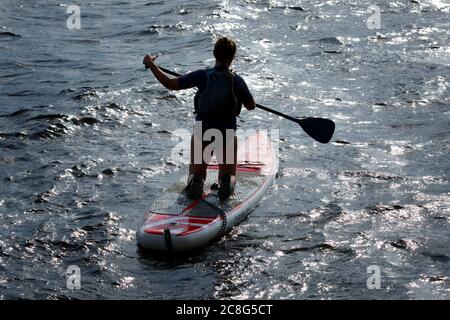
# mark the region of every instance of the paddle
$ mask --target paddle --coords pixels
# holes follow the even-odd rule
[[[295,122],[300,125],[305,132],[311,137],[317,141],[324,144],[328,143],[331,139],[334,133],[335,128],[335,124],[332,120],[321,118],[314,118],[310,117],[296,118],[272,109],[261,105],[256,103],[256,107],[274,114],[282,117],[291,121]],[[173,76],[177,77],[182,76],[179,74],[161,67],[158,68],[164,72]]]

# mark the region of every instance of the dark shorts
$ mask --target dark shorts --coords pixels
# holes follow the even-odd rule
[[[211,155],[216,154],[217,161],[220,163],[234,164],[236,156],[235,151],[237,146],[236,131],[233,129],[215,128],[202,126],[201,131],[200,130],[198,121],[194,126],[194,149],[191,149],[191,161],[197,162],[202,159],[206,148],[210,148]],[[209,163],[209,161],[204,157],[203,162]],[[198,155],[193,160],[192,155]],[[221,141],[217,141],[217,139],[224,139]],[[201,138],[201,144],[198,142]],[[195,149],[199,147],[201,149]]]
[[[217,119],[211,118],[205,118],[205,116],[198,113],[197,112],[196,118],[196,122],[198,121],[202,121],[204,127],[209,128],[216,128],[221,130],[223,129],[227,129],[227,128],[236,130],[237,128],[237,123],[236,116],[235,116],[228,118]]]
[[[202,121],[202,142],[203,146],[207,146],[216,140],[217,138],[222,139],[222,145],[225,146],[232,142],[236,135],[236,128],[228,128],[204,125]],[[200,125],[197,121],[194,127],[195,132],[195,126]]]

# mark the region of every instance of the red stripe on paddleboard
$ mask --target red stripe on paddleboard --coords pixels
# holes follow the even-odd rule
[[[201,231],[199,230],[202,229],[207,225],[204,226],[195,228],[188,228],[188,230],[182,232],[176,235],[179,236],[185,236],[195,232]],[[221,219],[222,221],[222,217],[218,217]]]
[[[156,235],[163,235],[164,231],[163,230],[147,229],[143,231],[146,233]]]
[[[195,226],[188,224],[172,225],[168,224],[166,225],[161,225],[154,228],[144,230],[144,232],[150,234],[161,235],[163,234],[165,229],[172,227],[175,229],[182,229],[186,230],[181,233],[177,234],[180,235],[184,235],[188,233],[191,233],[198,230],[199,229],[203,228],[203,226]]]
[[[169,223],[192,223],[203,224],[207,224],[216,219],[214,216],[214,218],[208,217],[202,217],[194,216],[190,217],[182,216],[175,216],[175,217],[179,219],[174,219],[174,216],[165,216],[163,218],[159,218],[159,215],[155,215],[155,219],[151,218],[145,223],[148,224],[152,224],[166,220],[170,220],[173,221]]]
[[[261,168],[259,167],[250,167],[252,166],[246,167],[242,166],[238,166],[236,169],[236,171],[241,172],[260,172],[261,170]],[[219,170],[219,166],[217,165],[210,165],[209,164],[208,169],[213,170]]]
[[[165,224],[158,225],[147,229],[146,228],[145,232],[150,233],[161,234],[161,230],[162,230],[168,227],[182,227],[193,226],[190,224],[199,224],[204,225],[202,226],[196,226],[194,227],[200,228],[204,226],[207,225],[213,221],[218,218],[188,218],[186,219],[181,219]]]
[[[172,222],[168,222],[169,225],[176,224],[197,224],[206,225],[210,223],[212,221],[216,219],[217,218],[208,218],[202,219],[204,218],[190,217],[186,217],[185,219],[181,219],[173,220]]]

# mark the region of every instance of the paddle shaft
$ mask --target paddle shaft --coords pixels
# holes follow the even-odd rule
[[[301,118],[295,118],[286,114],[280,112],[264,106],[259,104],[256,104],[256,107],[274,114],[285,118],[287,119],[296,122],[297,124],[300,119],[301,121]]]

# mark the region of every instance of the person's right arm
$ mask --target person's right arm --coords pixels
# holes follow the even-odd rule
[[[143,62],[147,68],[150,68],[157,80],[164,86],[168,89],[173,90],[182,90],[197,87],[202,83],[202,79],[204,79],[205,74],[205,70],[199,70],[192,72],[186,74],[180,77],[174,78],[170,78],[163,72],[162,72],[154,62],[158,56],[152,56],[146,55]]]
[[[154,56],[146,55],[143,62],[146,67],[147,68],[151,70],[155,77],[162,85],[168,89],[173,90],[181,90],[179,83],[178,78],[170,78],[163,72],[162,72],[154,62],[158,56]]]

